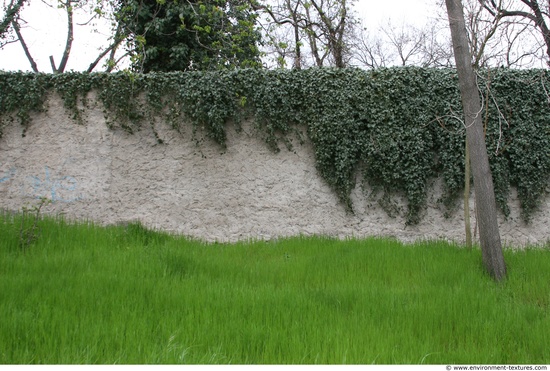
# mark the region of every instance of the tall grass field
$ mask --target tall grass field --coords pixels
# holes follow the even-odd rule
[[[113,227],[71,223],[53,218],[40,219],[36,236],[32,243],[21,245],[21,215],[0,215],[0,364],[406,364],[550,364],[550,251],[547,247],[505,251],[509,278],[497,284],[483,271],[480,249],[469,250],[443,242],[422,242],[407,246],[390,239],[340,240],[317,237],[299,237],[273,241],[230,244],[210,244],[148,230],[137,224]]]

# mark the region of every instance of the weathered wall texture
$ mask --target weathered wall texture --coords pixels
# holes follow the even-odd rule
[[[154,127],[166,144],[157,144],[151,128],[146,125],[136,135],[107,128],[101,107],[92,107],[85,112],[86,125],[75,124],[64,109],[60,99],[52,97],[48,100],[49,110],[35,117],[24,138],[20,126],[12,125],[4,130],[4,136],[0,140],[0,209],[19,210],[26,204],[36,203],[35,197],[47,196],[55,202],[47,207],[47,213],[61,214],[71,218],[92,220],[106,224],[138,220],[145,225],[210,241],[233,241],[247,239],[267,239],[280,236],[307,235],[354,236],[359,237],[376,235],[393,236],[405,241],[439,238],[462,242],[464,233],[462,210],[459,201],[456,212],[448,220],[438,208],[436,191],[430,196],[428,208],[420,226],[406,226],[402,217],[391,218],[380,208],[375,200],[359,185],[353,193],[355,215],[348,213],[316,171],[311,145],[296,145],[293,153],[283,149],[276,155],[254,133],[250,125],[240,134],[228,128],[228,147],[224,154],[218,145],[206,141],[198,147],[188,133],[179,134],[162,123],[156,123]],[[503,243],[517,245],[548,242],[550,234],[550,197],[546,197],[540,211],[535,214],[530,225],[524,225],[519,216],[519,203],[513,198],[510,203],[512,210],[509,220],[500,222]],[[473,197],[471,214],[475,217]]]

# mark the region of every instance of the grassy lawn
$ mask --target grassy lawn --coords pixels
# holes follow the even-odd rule
[[[505,283],[495,284],[482,270],[480,249],[468,250],[442,242],[426,242],[409,245],[386,239],[347,240],[342,241],[326,238],[294,238],[275,241],[232,244],[209,244],[146,230],[137,224],[108,228],[49,219],[40,220],[41,233],[38,239],[24,251],[19,247],[19,217],[0,215],[0,364],[38,363],[99,364],[129,363],[254,364],[422,364],[546,364],[550,363],[548,336],[550,332],[550,250],[541,248],[505,252],[509,275]]]

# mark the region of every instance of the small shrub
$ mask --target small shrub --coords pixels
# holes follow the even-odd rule
[[[45,197],[41,197],[37,205],[31,206],[22,206],[21,221],[19,235],[19,244],[20,248],[24,251],[38,239],[40,235],[40,228],[38,225],[38,221],[40,218],[40,213],[43,207],[53,202]]]

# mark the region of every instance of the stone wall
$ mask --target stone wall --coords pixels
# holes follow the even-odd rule
[[[327,235],[340,237],[391,236],[407,242],[419,239],[444,239],[462,242],[465,236],[461,201],[452,216],[446,219],[437,202],[439,188],[436,180],[421,225],[407,227],[402,217],[391,218],[378,205],[376,197],[369,188],[358,185],[353,193],[355,214],[347,212],[334,193],[316,172],[312,146],[296,144],[294,150],[274,153],[255,134],[252,125],[245,125],[242,133],[228,127],[227,151],[206,140],[198,146],[189,132],[178,133],[160,122],[154,123],[155,130],[165,144],[158,144],[151,126],[146,125],[135,134],[107,128],[100,105],[89,107],[84,113],[85,125],[78,125],[71,120],[58,97],[53,96],[48,99],[49,110],[35,116],[24,138],[20,126],[15,124],[5,128],[0,143],[0,209],[19,210],[26,204],[36,203],[36,197],[45,196],[55,201],[46,208],[48,213],[65,216],[71,219],[90,220],[105,224],[139,220],[146,226],[174,232],[209,241],[231,241],[301,235]],[[550,233],[550,197],[545,197],[541,210],[534,214],[531,224],[526,226],[519,217],[519,203],[512,194],[510,218],[499,218],[503,243],[518,246],[547,243]],[[470,202],[473,227],[475,223],[474,201]]]

